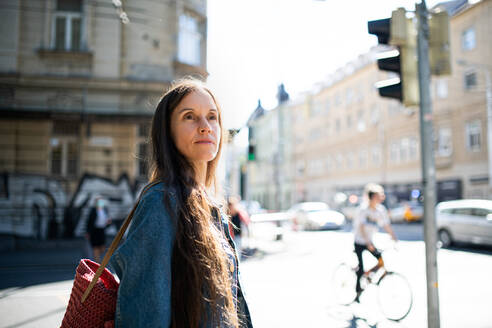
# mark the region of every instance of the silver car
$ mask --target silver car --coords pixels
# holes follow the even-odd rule
[[[298,225],[305,230],[341,229],[345,223],[345,216],[341,213],[337,211],[331,210],[327,204],[323,202],[302,202],[294,205],[288,212],[289,217],[293,219],[294,225]]]
[[[460,200],[441,202],[436,207],[436,215],[438,235],[443,247],[447,247],[453,244],[453,242],[459,242],[488,245],[492,245],[492,200],[466,199]]]

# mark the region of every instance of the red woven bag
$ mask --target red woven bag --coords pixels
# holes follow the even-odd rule
[[[77,267],[74,282],[69,301],[61,326],[61,328],[109,328],[114,327],[114,321],[117,297],[117,292],[119,285],[111,273],[105,268],[117,247],[130,223],[137,206],[143,194],[152,186],[160,182],[156,181],[146,186],[141,193],[139,199],[126,219],[112,242],[100,265],[88,259],[82,259]]]
[[[84,303],[81,302],[82,296],[88,287],[95,275],[96,271],[99,267],[97,263],[87,259],[82,259],[76,270],[76,274],[68,306],[63,319],[61,327],[63,328],[67,327],[76,328],[103,327],[105,328],[114,327],[114,319],[116,306],[117,292],[119,285],[111,273],[105,268]]]

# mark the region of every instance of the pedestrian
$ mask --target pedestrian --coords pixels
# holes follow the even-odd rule
[[[150,182],[157,182],[144,193],[136,209],[125,241],[112,256],[110,263],[120,280],[117,301],[115,327],[252,327],[248,309],[238,279],[238,262],[229,232],[228,221],[222,210],[222,204],[217,195],[216,171],[223,142],[223,132],[221,112],[212,92],[201,82],[188,79],[177,83],[164,95],[157,106],[152,121],[150,139],[152,156],[151,163]]]
[[[373,235],[378,230],[378,226],[384,228],[394,241],[398,240],[394,233],[389,220],[388,211],[382,203],[385,199],[384,189],[381,185],[370,183],[366,185],[364,193],[366,198],[357,209],[353,221],[354,243],[355,252],[357,256],[358,262],[356,289],[356,301],[359,302],[359,297],[362,291],[360,283],[360,279],[364,273],[364,268],[362,256],[363,251],[367,250],[378,259],[378,263],[382,263],[382,259],[381,252],[375,248],[373,241]]]
[[[239,198],[235,196],[230,196],[228,200],[228,214],[230,215],[232,224],[230,227],[231,234],[233,237],[237,251],[240,256],[242,255],[242,240],[243,230],[246,230],[249,235],[248,227],[250,219],[246,211],[242,207],[239,201]]]
[[[100,262],[103,254],[105,250],[106,239],[105,230],[107,226],[111,224],[111,219],[108,212],[105,202],[104,198],[100,196],[96,196],[93,205],[90,210],[86,228],[86,238],[89,239],[92,249],[93,253],[93,257],[96,262]]]

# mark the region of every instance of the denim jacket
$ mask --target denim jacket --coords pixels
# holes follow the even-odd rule
[[[169,212],[163,202],[164,193],[168,193],[172,206],[176,205],[173,191],[161,182],[148,189],[142,197],[135,211],[126,239],[110,258],[110,265],[120,279],[120,284],[118,292],[115,320],[115,327],[169,327],[171,320],[171,274],[171,264],[175,234],[175,227]],[[241,289],[237,267],[237,256],[230,251],[228,254],[229,260],[235,266],[231,266],[231,284],[233,292],[237,298],[236,306],[242,327],[252,327],[249,311]],[[228,220],[222,212],[220,218],[227,241],[234,251],[234,244],[229,234]],[[203,322],[201,327],[213,327],[211,322]]]

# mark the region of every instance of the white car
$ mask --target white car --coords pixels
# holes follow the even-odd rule
[[[447,247],[451,245],[455,242],[459,242],[488,245],[492,246],[492,200],[466,199],[460,200],[441,202],[436,207],[436,216],[438,235],[443,247]]]
[[[294,224],[299,226],[305,230],[340,229],[345,223],[345,216],[341,213],[337,211],[331,210],[327,204],[322,202],[304,202],[296,204],[290,208],[288,212],[293,220]]]

